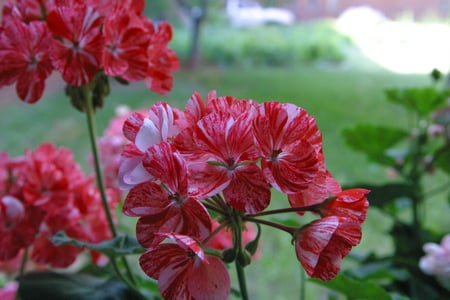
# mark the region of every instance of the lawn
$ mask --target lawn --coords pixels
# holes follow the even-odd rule
[[[275,100],[294,103],[305,108],[309,113],[315,116],[323,133],[325,155],[328,167],[338,180],[346,184],[365,179],[385,181],[385,171],[379,167],[368,163],[363,156],[353,152],[344,144],[341,134],[341,130],[356,123],[363,122],[404,126],[407,121],[403,111],[388,105],[384,98],[383,89],[390,87],[400,87],[430,84],[427,75],[401,75],[388,72],[366,61],[364,67],[356,67],[351,64],[338,66],[322,66],[307,64],[294,67],[274,68],[261,67],[255,68],[222,68],[212,67],[202,68],[194,72],[183,71],[176,74],[176,82],[173,91],[167,96],[158,96],[147,91],[142,84],[134,84],[123,88],[114,83],[111,95],[97,115],[98,132],[101,132],[114,112],[116,106],[124,104],[134,109],[148,107],[156,101],[166,101],[177,107],[183,108],[185,102],[195,89],[205,95],[211,89],[217,90],[220,95],[232,95],[238,98],[250,98],[260,101]],[[0,141],[0,151],[7,151],[13,156],[21,154],[26,147],[34,148],[43,141],[50,141],[58,145],[70,147],[74,150],[77,160],[87,168],[86,158],[89,152],[84,115],[74,110],[70,105],[56,79],[51,85],[56,86],[55,91],[48,91],[44,99],[34,105],[24,104],[17,100],[8,89],[2,91],[0,123],[3,131]],[[295,299],[299,297],[301,269],[295,257],[295,253],[289,235],[264,228],[262,255],[260,259],[248,267],[249,289],[252,299]],[[375,244],[380,245],[381,252],[389,248],[389,241],[384,238],[381,229],[389,225],[378,222],[379,213],[372,211],[365,225],[363,243],[356,251]],[[317,296],[318,289],[314,287],[307,290],[307,299]],[[275,197],[273,206],[286,203],[281,197]],[[375,225],[378,230],[372,230]]]

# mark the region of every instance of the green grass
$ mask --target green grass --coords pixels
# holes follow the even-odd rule
[[[383,94],[383,88],[422,85],[430,83],[426,75],[402,75],[390,73],[375,66],[364,68],[355,68],[351,64],[340,68],[320,67],[316,65],[300,65],[295,67],[274,69],[268,68],[207,68],[192,72],[181,72],[176,74],[176,82],[174,90],[167,96],[158,96],[147,91],[141,83],[123,87],[113,85],[112,93],[101,110],[97,113],[98,133],[103,130],[117,105],[125,104],[134,109],[149,107],[156,101],[166,101],[182,109],[185,102],[195,89],[205,95],[209,90],[216,89],[219,95],[232,95],[240,99],[251,98],[260,101],[275,100],[294,103],[304,108],[316,118],[324,137],[324,149],[328,168],[343,184],[366,179],[374,181],[385,179],[385,171],[379,167],[368,163],[363,156],[353,152],[346,146],[340,133],[342,129],[360,122],[401,126],[405,125],[407,121],[403,111],[387,104]],[[58,145],[70,147],[75,153],[77,160],[85,166],[89,150],[85,116],[72,108],[59,88],[34,105],[24,104],[10,96],[4,96],[0,103],[0,123],[2,130],[0,141],[0,151],[7,151],[13,156],[20,155],[25,147],[34,148],[43,141],[50,141]],[[295,252],[288,235],[263,228],[262,257],[246,269],[251,299],[299,299],[301,267],[295,257]],[[384,239],[382,229],[390,224],[379,224],[377,211],[370,211],[368,220],[364,226],[364,238],[361,248],[367,248],[376,245],[389,249],[389,240]],[[316,299],[321,289],[308,287],[306,299]],[[284,197],[276,197],[274,205],[284,205]]]

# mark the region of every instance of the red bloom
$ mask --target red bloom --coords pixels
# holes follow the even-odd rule
[[[2,245],[0,248],[0,262],[14,258],[22,248],[26,248],[32,244],[38,231],[44,215],[40,209],[33,207],[27,206],[19,200],[10,196],[3,196],[0,200],[0,244]]]
[[[146,29],[141,19],[138,15],[121,10],[107,16],[103,25],[103,32],[105,39],[105,49],[103,53],[102,64],[105,74],[111,76],[117,76],[130,81],[134,81],[143,80],[147,74],[147,65],[148,61],[147,50],[150,41],[151,35]]]
[[[51,35],[44,23],[36,21],[32,22],[27,25],[18,21],[11,21],[4,24],[3,30],[0,33],[0,62],[0,86],[9,85],[16,82],[16,89],[17,93],[22,100],[29,103],[33,103],[39,100],[43,94],[46,78],[52,73],[52,65],[50,59],[50,55]]]
[[[282,104],[275,102],[267,102],[260,105],[260,114],[256,117],[253,125],[254,129],[255,139],[260,151],[262,169],[267,180],[276,188],[280,191],[286,193],[297,193],[307,188],[309,184],[313,181],[319,169],[319,154],[322,148],[321,141],[321,135],[313,117],[309,116],[306,111],[291,104]]]
[[[51,11],[48,15],[46,21],[48,26],[55,38],[53,45],[52,58],[56,69],[61,72],[63,78],[69,85],[76,86],[80,86],[86,84],[92,80],[97,72],[101,67],[101,60],[104,43],[103,37],[100,30],[101,20],[100,15],[91,7],[78,5],[71,7],[59,7]]]
[[[26,23],[33,21],[44,20],[43,11],[43,7],[54,1],[44,1],[48,3],[44,4],[42,0],[6,0],[2,12],[3,21],[9,21],[12,19]]]
[[[164,237],[156,235],[157,232],[174,232],[188,235],[200,238],[204,238],[210,233],[211,227],[211,221],[208,212],[200,202],[189,196],[188,192],[187,171],[184,161],[178,152],[174,152],[170,145],[164,142],[149,148],[144,161],[144,165],[150,174],[159,180],[164,184],[164,188],[159,184],[155,182],[145,182],[131,189],[126,198],[123,209],[124,214],[131,216],[136,216],[140,217],[136,229],[138,241],[145,247],[150,247],[162,241]]]
[[[341,260],[351,251],[352,247],[360,243],[361,235],[361,228],[360,223],[348,218],[334,216],[330,216],[315,221],[301,228],[296,235],[295,248],[297,257],[300,262],[309,276],[323,280],[330,280],[334,278],[340,270]]]
[[[267,207],[270,201],[270,188],[261,171],[256,165],[257,153],[254,147],[251,126],[253,116],[251,112],[243,112],[235,119],[231,113],[225,111],[210,113],[201,119],[191,130],[187,130],[176,138],[176,146],[181,145],[181,151],[189,162],[191,178],[192,193],[201,199],[214,195],[223,191],[226,201],[234,208],[249,213],[257,213]]]
[[[172,28],[170,24],[164,21],[160,22],[156,30],[150,28],[149,31],[154,33],[151,38],[150,44],[148,48],[148,55],[149,59],[146,84],[149,89],[160,94],[166,94],[172,89],[173,83],[173,77],[172,72],[179,69],[179,61],[175,52],[171,49],[167,47],[168,44],[172,38]]]
[[[365,195],[371,191],[364,189],[356,188],[354,189],[344,190],[335,196],[324,202],[323,205],[319,205],[319,211],[322,216],[332,216],[345,217],[357,221],[361,224],[365,220],[369,203]]]
[[[149,250],[140,257],[140,263],[141,267],[146,274],[154,279],[158,280],[159,289],[162,295],[165,299],[188,300],[192,299],[203,300],[201,299],[215,300],[226,299],[230,292],[230,280],[228,272],[223,262],[218,257],[205,255],[200,245],[190,237],[173,234],[163,234],[163,237],[167,237],[177,243],[167,243],[161,244],[154,248]]]

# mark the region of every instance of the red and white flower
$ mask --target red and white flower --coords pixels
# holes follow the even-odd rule
[[[230,292],[230,280],[227,268],[219,257],[206,255],[200,245],[193,239],[187,236],[167,233],[169,234],[161,234],[163,238],[168,238],[176,243],[166,243],[160,244],[154,248],[150,249],[140,257],[140,264],[143,271],[149,276],[157,280],[160,292],[165,299],[184,300],[194,299],[203,300],[216,300],[227,299]]]
[[[330,280],[334,278],[340,270],[341,265],[341,261],[351,250],[355,246],[361,241],[361,224],[353,219],[334,216],[330,216],[315,221],[302,227],[297,233],[295,237],[295,249],[298,260],[300,261],[306,272],[310,277],[325,280]]]

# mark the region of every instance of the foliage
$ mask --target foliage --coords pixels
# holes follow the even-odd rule
[[[304,23],[286,27],[284,26],[268,25],[250,28],[231,28],[224,26],[205,26],[202,33],[201,45],[202,57],[205,63],[224,66],[236,65],[245,66],[265,65],[270,66],[285,66],[307,62],[313,62],[322,61],[334,63],[342,62],[345,58],[345,51],[351,44],[350,40],[333,29],[332,24],[320,22],[322,23]],[[186,47],[187,33],[182,28],[178,28],[177,35],[171,45],[177,52],[183,61],[186,57]]]
[[[359,186],[369,188],[372,192],[368,197],[370,202],[393,221],[390,232],[394,246],[394,252],[384,257],[378,257],[372,253],[360,260],[362,267],[351,272],[355,277],[370,265],[376,269],[378,274],[384,274],[376,281],[388,290],[413,299],[442,299],[450,297],[450,291],[444,288],[433,276],[425,274],[419,267],[419,261],[423,253],[422,247],[426,243],[438,243],[450,228],[443,228],[439,231],[432,231],[425,226],[425,206],[436,192],[448,198],[450,194],[448,183],[450,173],[448,167],[450,143],[447,100],[449,93],[445,86],[439,85],[441,76],[436,76],[436,70],[433,74],[434,85],[422,88],[390,89],[386,91],[386,96],[391,103],[402,106],[411,116],[411,128],[402,129],[362,124],[343,131],[344,138],[352,149],[365,153],[370,161],[390,168],[393,178],[392,182],[377,184],[360,182]],[[435,186],[430,189],[427,178],[432,176]],[[402,272],[403,276],[391,276],[398,271]],[[332,288],[340,290],[338,286],[327,285]],[[350,292],[341,290],[340,291],[350,296]],[[410,212],[405,218],[405,210]]]

